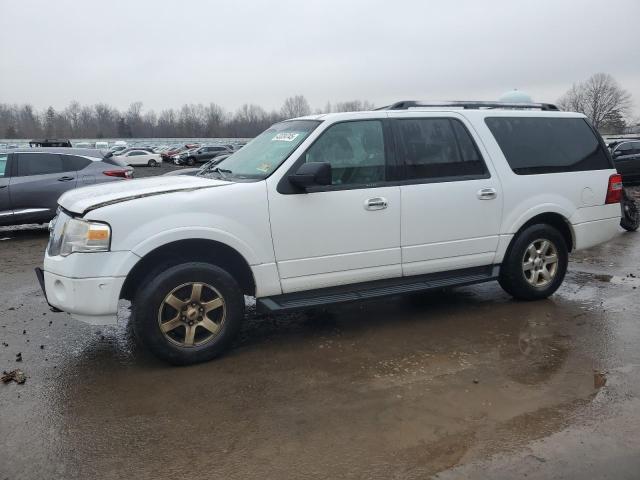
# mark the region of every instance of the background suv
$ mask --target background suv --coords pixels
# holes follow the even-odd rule
[[[611,149],[615,167],[622,176],[625,185],[635,185],[640,184],[640,140],[633,140],[629,141],[621,141],[615,144]]]
[[[226,146],[218,145],[213,145],[211,146],[203,146],[181,154],[178,161],[182,164],[186,164],[192,166],[196,163],[200,163],[208,161],[220,155],[228,155],[234,152]]]
[[[8,151],[0,151],[0,225],[11,225],[27,223],[42,223],[50,221],[55,215],[58,198],[65,192],[77,187],[132,178],[133,169],[113,158],[105,158],[103,151],[68,148],[52,148],[41,148],[16,149]]]

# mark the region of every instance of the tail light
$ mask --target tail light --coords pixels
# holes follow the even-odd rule
[[[101,172],[105,175],[113,177],[118,177],[126,179],[130,179],[133,177],[133,173],[131,170],[127,169],[119,169],[115,170],[108,170]]]
[[[614,174],[609,177],[609,181],[607,191],[605,203],[608,204],[620,203],[622,194],[623,185],[622,180],[622,176],[619,174]]]

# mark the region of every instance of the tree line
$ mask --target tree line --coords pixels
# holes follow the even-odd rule
[[[247,138],[255,136],[272,124],[282,120],[317,113],[369,110],[375,107],[371,102],[358,100],[326,104],[324,108],[313,111],[305,97],[298,95],[287,98],[279,110],[267,111],[256,104],[245,104],[232,113],[216,104],[186,104],[178,109],[166,109],[157,113],[153,110],[144,110],[141,102],[133,102],[127,110],[119,110],[105,103],[98,103],[94,105],[82,105],[74,100],[65,109],[57,110],[51,106],[41,111],[28,104],[21,105],[0,103],[0,135],[10,139],[51,138],[208,138]]]
[[[127,110],[122,111],[107,104],[83,105],[76,101],[71,102],[65,109],[57,110],[52,107],[39,111],[29,104],[0,104],[0,136],[13,139],[24,139],[41,137],[54,138],[216,138],[246,138],[255,136],[272,124],[281,120],[317,113],[370,110],[375,107],[371,102],[357,100],[327,104],[321,109],[313,110],[304,96],[296,95],[286,99],[279,110],[267,111],[256,104],[245,104],[232,113],[215,104],[186,104],[178,109],[166,109],[157,113],[153,110],[144,110],[141,102],[133,102]],[[601,133],[618,134],[638,129],[639,120],[630,118],[632,102],[631,97],[610,74],[598,73],[586,80],[573,85],[557,102],[561,110],[574,111],[584,113]]]

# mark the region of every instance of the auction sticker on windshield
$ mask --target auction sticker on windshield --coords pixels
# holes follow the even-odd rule
[[[272,138],[272,141],[280,141],[291,142],[295,140],[300,134],[301,133],[285,132],[280,132]]]

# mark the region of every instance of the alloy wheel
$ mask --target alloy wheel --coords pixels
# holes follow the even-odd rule
[[[199,282],[189,282],[181,285],[173,289],[165,298],[159,307],[158,316],[159,328],[167,340],[182,347],[191,347],[203,345],[211,341],[219,335],[226,317],[226,309],[224,300],[221,294],[211,285]]]
[[[525,251],[522,261],[522,270],[525,278],[529,284],[537,288],[541,288],[545,287],[551,283],[555,277],[558,271],[558,252],[556,247],[550,240],[544,239],[537,239],[530,244]]]

